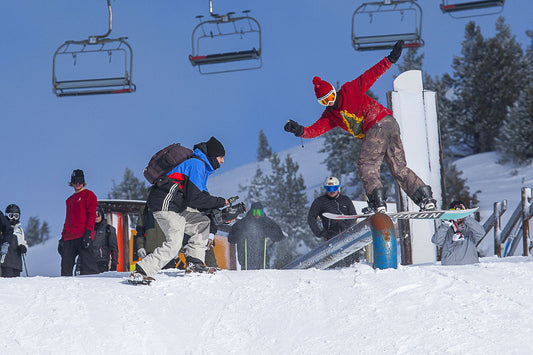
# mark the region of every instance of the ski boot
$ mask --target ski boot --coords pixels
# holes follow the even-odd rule
[[[149,284],[156,279],[152,277],[147,276],[144,270],[137,264],[135,270],[131,273],[127,279],[128,283],[135,285],[151,285]]]
[[[189,256],[185,258],[187,263],[186,270],[186,274],[199,273],[203,273],[214,274],[217,270],[217,268],[213,267],[208,267],[200,260],[196,258]]]
[[[432,191],[430,186],[426,185],[421,187],[415,192],[413,201],[420,207],[420,211],[429,211],[437,209],[437,202],[432,196]]]
[[[362,213],[365,214],[386,213],[386,191],[384,187],[374,189],[370,195],[368,195],[368,207],[362,208]]]

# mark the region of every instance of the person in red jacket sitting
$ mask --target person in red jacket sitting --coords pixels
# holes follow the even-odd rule
[[[373,213],[386,211],[386,192],[380,179],[380,167],[384,158],[391,173],[400,186],[415,203],[423,210],[431,210],[436,209],[436,201],[432,196],[431,187],[425,184],[407,165],[404,151],[401,139],[399,126],[391,111],[380,104],[366,94],[375,81],[385,73],[400,58],[403,47],[404,41],[400,40],[395,45],[390,54],[353,81],[345,83],[338,92],[331,84],[318,77],[313,78],[315,93],[319,103],[326,107],[320,118],[311,126],[305,127],[292,120],[287,121],[284,127],[285,131],[292,133],[297,137],[312,138],[322,135],[335,127],[339,127],[356,137],[362,140],[358,163],[359,174],[367,197],[369,208],[362,211]]]
[[[61,276],[72,276],[76,257],[77,255],[81,275],[96,274],[98,273],[96,258],[92,247],[93,243],[96,214],[97,200],[96,195],[91,191],[85,188],[86,185],[83,170],[77,169],[73,171],[69,185],[73,187],[75,192],[66,201],[66,217],[61,238],[59,242],[58,251],[61,256]]]

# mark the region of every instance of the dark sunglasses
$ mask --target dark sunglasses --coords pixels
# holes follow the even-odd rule
[[[7,217],[10,219],[18,219],[20,218],[20,214],[18,213],[7,213]]]
[[[334,192],[338,190],[339,189],[339,185],[335,185],[331,186],[324,186],[325,190],[328,192]]]

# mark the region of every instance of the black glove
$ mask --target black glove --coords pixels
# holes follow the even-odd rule
[[[397,41],[390,53],[388,57],[388,58],[391,62],[392,63],[396,63],[399,59],[401,55],[404,44],[405,43],[404,40],[400,40],[398,41]]]
[[[19,254],[25,254],[27,252],[27,248],[26,246],[21,244],[22,245],[18,245],[17,249]]]
[[[82,248],[86,249],[90,247],[91,243],[91,231],[87,229],[84,233],[82,237]]]
[[[304,132],[304,126],[299,125],[298,123],[292,120],[288,120],[284,127],[284,130],[288,132],[293,133],[296,137],[300,137]]]
[[[63,238],[59,239],[57,250],[60,255],[62,255],[63,248],[64,242]]]

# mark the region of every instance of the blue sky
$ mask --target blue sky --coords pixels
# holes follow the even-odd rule
[[[16,202],[22,209],[24,226],[29,216],[37,216],[49,222],[53,238],[61,232],[65,211],[65,199],[74,191],[67,185],[72,169],[82,168],[85,172],[88,188],[104,199],[112,186],[112,180],[119,182],[127,166],[142,179],[142,169],[155,151],[172,142],[179,142],[191,146],[214,135],[226,145],[226,164],[221,168],[225,171],[255,160],[258,131],[263,128],[273,149],[279,151],[298,145],[300,140],[282,130],[285,120],[291,118],[305,125],[311,124],[323,111],[316,102],[311,81],[315,74],[330,82],[352,80],[386,55],[389,51],[355,52],[350,43],[352,13],[363,1],[278,1],[213,0],[214,11],[220,13],[249,9],[261,25],[263,36],[263,68],[256,70],[214,75],[202,75],[189,63],[188,56],[191,52],[191,34],[198,21],[196,15],[208,15],[208,1],[158,0],[115,0],[111,2],[113,10],[113,38],[126,36],[133,49],[133,80],[138,90],[131,94],[57,98],[52,91],[52,59],[55,51],[65,40],[82,40],[91,35],[106,33],[108,24],[106,0],[2,0],[0,4],[0,24],[3,36],[1,57],[0,112],[2,123],[0,146],[4,159],[0,176],[0,208]],[[454,55],[459,55],[467,19],[458,20],[441,13],[438,0],[418,1],[423,10],[424,70],[433,76],[451,72],[450,65]],[[533,3],[529,1],[508,1],[502,14],[524,49],[530,42],[524,31],[533,29]],[[398,68],[392,68],[372,88],[383,104]],[[485,36],[493,36],[496,15],[473,18],[481,27]],[[392,33],[401,24],[390,23]]]

